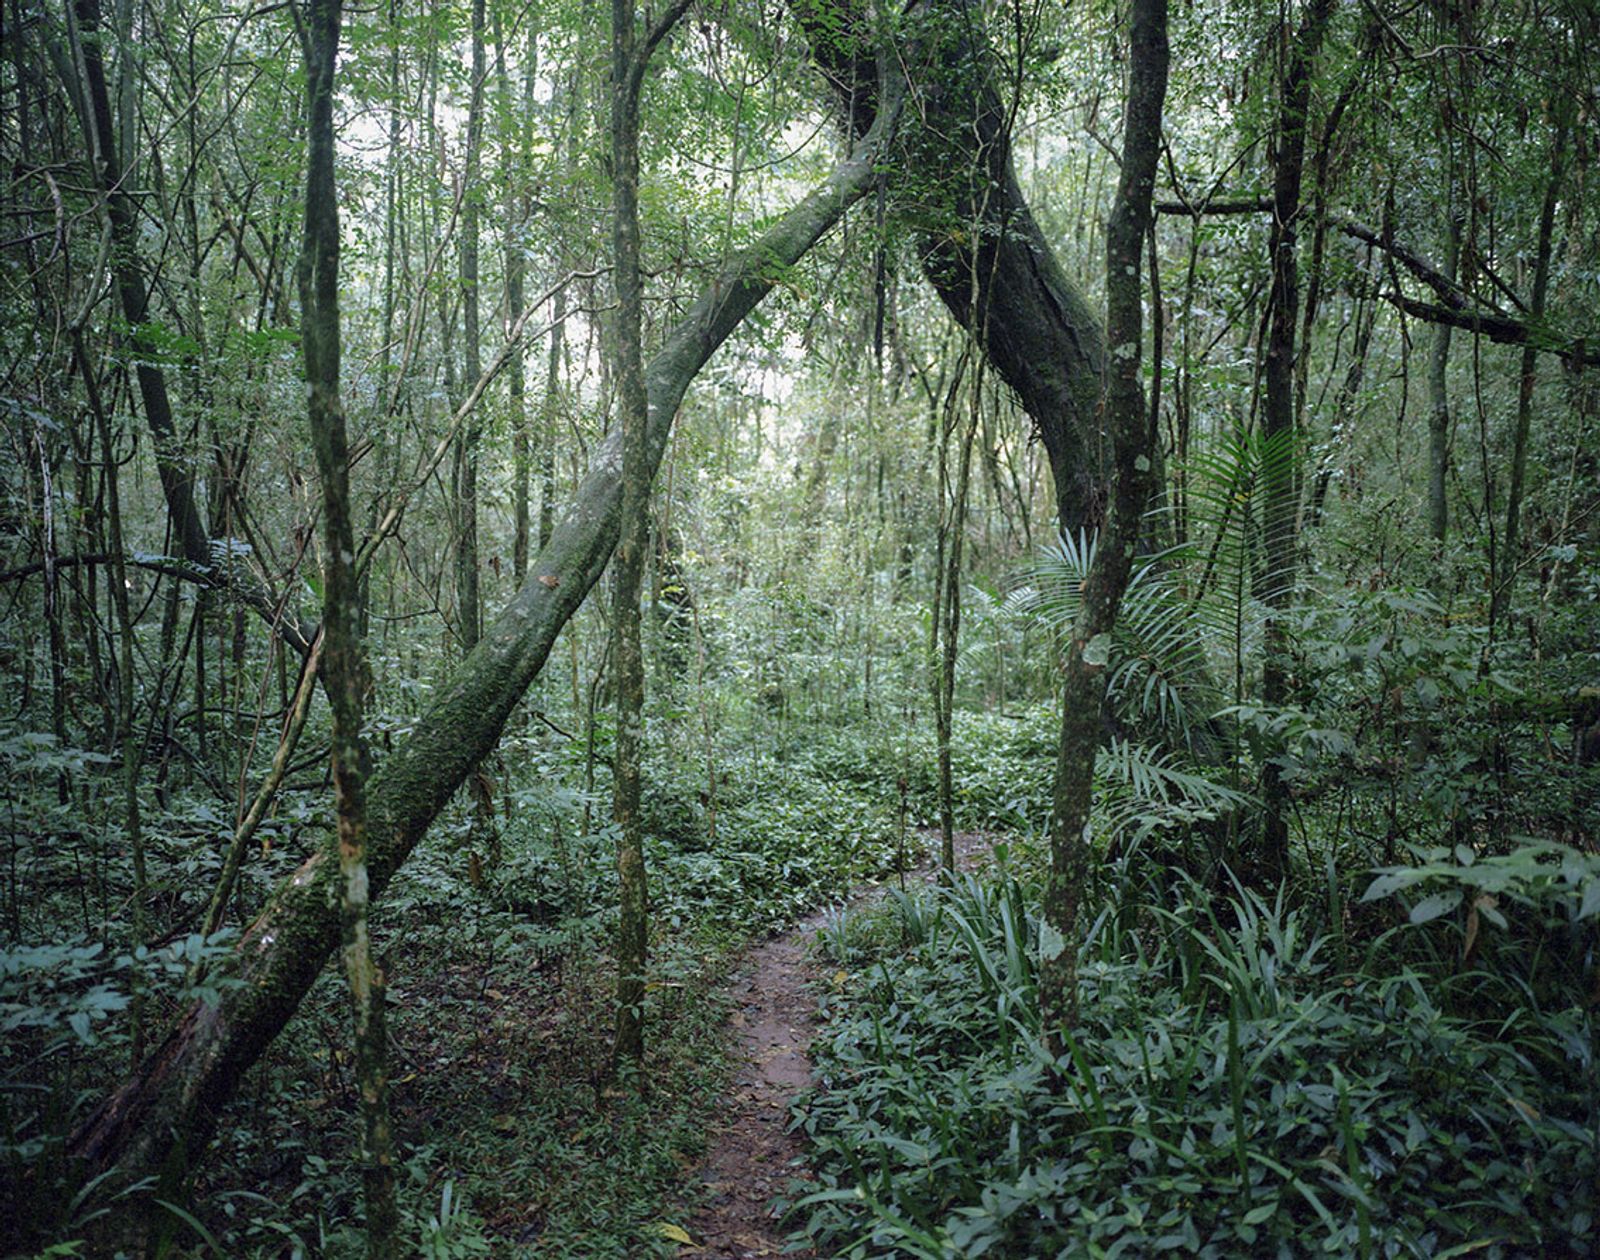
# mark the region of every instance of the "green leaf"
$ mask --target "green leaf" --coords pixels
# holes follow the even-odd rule
[[[1462,900],[1462,892],[1457,889],[1449,891],[1432,894],[1418,902],[1413,908],[1409,917],[1412,924],[1420,924],[1428,922],[1456,908]]]
[[[1422,873],[1412,869],[1390,870],[1380,875],[1369,886],[1361,898],[1363,904],[1392,895],[1396,892],[1417,882],[1422,877]]]

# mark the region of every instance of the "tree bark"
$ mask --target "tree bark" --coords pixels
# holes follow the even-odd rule
[[[1441,542],[1448,536],[1447,477],[1448,473],[1451,423],[1447,375],[1453,328],[1448,324],[1441,324],[1435,327],[1429,362],[1428,384],[1430,411],[1429,481],[1429,524],[1431,536]],[[1444,279],[1453,285],[1456,279],[1462,223],[1462,218],[1452,212],[1447,221],[1445,246]]]
[[[616,859],[619,887],[619,921],[615,951],[617,978],[613,1067],[637,1067],[643,1059],[643,1006],[648,939],[648,888],[640,811],[644,673],[639,602],[648,533],[647,506],[654,469],[647,452],[648,401],[642,353],[642,286],[639,211],[639,102],[644,70],[654,43],[666,32],[654,29],[641,47],[636,35],[634,0],[612,0],[611,146],[613,197],[613,282],[618,308],[612,329],[621,449],[621,494],[619,538],[613,566],[613,630],[616,646],[617,724],[613,771],[613,817],[618,829]],[[687,4],[673,4],[666,19],[674,24]]]
[[[959,644],[961,597],[961,580],[972,452],[976,434],[977,410],[981,404],[982,365],[976,365],[969,391],[971,402],[960,442],[955,483],[947,511],[941,511],[932,612],[933,679],[938,795],[940,822],[940,867],[953,878],[955,871],[955,818],[953,776],[953,707]],[[954,419],[946,423],[940,451],[938,489],[942,505],[948,481],[948,451],[951,435],[960,422]],[[958,372],[949,397],[949,411],[953,413],[962,373]]]
[[[326,848],[308,860],[275,894],[218,972],[240,982],[214,1003],[192,1006],[130,1079],[101,1103],[70,1138],[69,1149],[90,1177],[117,1168],[106,1189],[154,1173],[180,1180],[208,1142],[217,1115],[250,1067],[291,1018],[340,936],[334,853]],[[492,749],[513,707],[540,671],[558,634],[606,568],[620,526],[620,430],[601,444],[570,508],[530,567],[531,576],[445,685],[410,737],[387,758],[368,783],[367,864],[370,896],[377,898],[472,769]],[[648,406],[646,460],[652,473],[662,457],[673,418],[687,388],[704,363],[782,277],[874,185],[875,171],[886,159],[898,109],[891,106],[827,180],[725,266],[670,334],[645,371]]]
[[[919,0],[904,14],[905,38],[898,41],[897,60],[917,94],[920,123],[897,165],[935,183],[921,188],[913,211],[930,223],[922,238],[923,271],[961,327],[975,329],[989,358],[1034,421],[1051,460],[1061,527],[1072,532],[1101,523],[1105,514],[1109,452],[1097,411],[1106,340],[1097,316],[1065,274],[1026,203],[1011,163],[1007,115],[986,73],[963,69],[977,81],[949,91],[950,66],[988,66],[988,51],[969,46],[982,25],[970,0]],[[855,0],[805,0],[797,9],[836,102],[858,132],[875,116],[880,79],[872,48],[853,33],[869,26]]]
[[[1306,133],[1314,64],[1334,0],[1312,0],[1299,30],[1289,37],[1273,160],[1273,208],[1269,239],[1271,278],[1270,322],[1265,366],[1261,432],[1270,454],[1263,467],[1264,588],[1260,594],[1269,611],[1265,630],[1262,694],[1266,706],[1282,706],[1290,700],[1289,645],[1285,618],[1291,603],[1296,573],[1297,522],[1299,501],[1295,381],[1296,329],[1299,314],[1297,242]],[[1262,878],[1280,879],[1288,869],[1287,789],[1278,760],[1269,757],[1262,769],[1263,829],[1258,865]]]
[[[485,63],[485,0],[471,0],[471,77],[463,183],[460,267],[463,306],[464,382],[476,382],[482,374],[479,278],[479,209],[482,196],[481,165]],[[460,437],[456,563],[457,629],[463,652],[475,646],[481,634],[478,547],[478,494],[479,448],[482,426],[481,411],[473,409]]]
[[[1491,637],[1504,616],[1515,581],[1518,559],[1518,548],[1538,352],[1531,346],[1524,346],[1520,362],[1517,411],[1513,435],[1513,447],[1498,581],[1492,595],[1489,621]],[[1559,125],[1552,144],[1552,171],[1541,207],[1529,317],[1532,324],[1541,322],[1546,307],[1553,249],[1554,220],[1565,156],[1566,129]]]
[[[1046,930],[1041,946],[1041,998],[1053,1051],[1061,1053],[1061,1028],[1075,1021],[1077,1009],[1077,913],[1088,873],[1088,834],[1109,640],[1131,572],[1154,472],[1152,435],[1142,389],[1142,247],[1149,225],[1169,60],[1166,0],[1133,0],[1129,38],[1130,66],[1121,173],[1106,239],[1107,339],[1112,351],[1106,360],[1101,406],[1114,452],[1111,509],[1083,587],[1081,608],[1067,645],[1061,730],[1053,792],[1050,838],[1051,864],[1044,895]]]
[[[370,881],[367,865],[366,751],[361,734],[367,670],[359,627],[360,605],[348,471],[349,457],[340,383],[339,228],[335,174],[334,86],[342,15],[342,0],[310,0],[300,20],[306,67],[308,120],[308,157],[303,244],[298,269],[309,422],[321,485],[324,535],[323,679],[333,713],[331,760],[336,809],[342,955],[352,1003],[355,1065],[362,1121],[361,1153],[370,1258],[384,1260],[397,1253],[398,1217],[387,1092],[384,978],[373,957],[368,933]]]
[[[514,327],[523,314],[525,294],[525,240],[531,209],[531,198],[523,175],[529,158],[536,41],[530,24],[523,117],[513,133],[502,144],[502,178],[506,187],[504,247],[505,260],[506,318],[508,327]],[[523,353],[519,342],[507,367],[512,431],[513,493],[513,576],[518,585],[525,579],[529,557],[531,455],[529,418],[526,404]],[[514,117],[512,93],[506,65],[505,44],[499,12],[494,15],[499,112],[503,122]]]

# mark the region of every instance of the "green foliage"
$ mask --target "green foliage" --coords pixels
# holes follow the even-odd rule
[[[418,1241],[418,1254],[428,1260],[465,1260],[469,1257],[492,1254],[491,1244],[482,1231],[482,1222],[458,1199],[454,1180],[447,1180],[441,1190],[438,1207],[420,1226]]]
[[[94,1024],[104,1022],[111,1013],[125,1009],[131,1000],[123,990],[107,981],[108,974],[126,967],[104,961],[102,944],[69,942],[7,950],[0,954],[0,1030],[9,1035],[24,1029],[45,1033],[45,1051],[56,1048],[70,1036],[86,1047],[97,1044]]]
[[[1600,968],[1600,935],[1594,921],[1600,917],[1600,856],[1555,842],[1524,839],[1506,853],[1480,854],[1467,845],[1416,849],[1411,864],[1382,868],[1363,894],[1364,903],[1393,897],[1409,904],[1408,921],[1418,925],[1438,921],[1459,923],[1462,936],[1459,955],[1464,963],[1478,958],[1480,969],[1507,985],[1512,1002],[1529,1001],[1541,1007],[1581,1000],[1592,1006],[1593,976]]]
[[[1522,317],[1545,187],[1558,193],[1552,286],[1537,341],[1591,325],[1597,299],[1586,7],[1338,5],[1314,76],[1303,241],[1300,443],[1258,435],[1267,222],[1261,214],[1162,215],[1150,243],[1164,316],[1156,425],[1168,450],[1166,510],[1106,650],[1109,701],[1093,836],[1212,880],[1095,875],[1080,1034],[1064,1065],[1041,1059],[1033,967],[1040,934],[1029,883],[972,883],[832,918],[822,948],[854,976],[834,996],[833,1090],[812,1109],[834,1184],[808,1207],[839,1248],[935,1255],[1048,1252],[1582,1250],[1593,1206],[1564,1191],[1593,1166],[1593,1024],[1600,765],[1584,764],[1600,666],[1594,371],[1538,362],[1519,551],[1493,555],[1502,533],[1521,356],[1461,328],[1448,369],[1452,537],[1422,536],[1428,331],[1379,295],[1432,296],[1403,264],[1341,238],[1347,218],[1438,264],[1450,216],[1465,211],[1464,300]],[[389,888],[373,936],[388,969],[410,1247],[429,1254],[666,1255],[670,1241],[646,1228],[680,1186],[718,1082],[716,978],[737,946],[915,858],[936,803],[927,650],[935,520],[950,521],[937,443],[968,400],[977,402],[954,721],[956,825],[1006,835],[1004,863],[1024,872],[1045,836],[1058,732],[1058,650],[1095,543],[1079,535],[1027,558],[1054,529],[1048,444],[991,371],[973,400],[970,350],[919,275],[939,239],[968,244],[992,172],[949,161],[961,135],[907,132],[874,196],[797,264],[766,269],[777,289],[683,397],[660,482],[646,790],[655,926],[653,1097],[615,1098],[602,1087],[615,898],[609,807],[610,621],[590,601],[534,684],[542,726],[516,719],[486,766],[492,798],[455,801]],[[194,936],[236,820],[272,754],[291,675],[264,619],[194,580],[260,578],[288,616],[320,599],[291,268],[304,185],[302,77],[289,15],[203,1],[106,12],[99,36],[136,220],[134,257],[104,240],[79,80],[51,6],[21,5],[0,71],[13,182],[3,256],[0,507],[3,835],[0,990],[3,1213],[70,1255],[99,1200],[57,1173],[64,1135],[128,1072],[137,1010],[148,1047],[187,1000],[216,996],[187,979],[228,943]],[[464,180],[467,5],[347,8],[338,93],[346,383],[360,516],[373,521],[406,489],[404,526],[377,552],[365,591],[374,760],[411,735],[459,662],[449,556],[463,519],[450,466],[420,471],[462,389],[458,215],[484,209],[483,291],[502,293],[519,259],[527,301],[570,270],[563,345],[529,336],[516,415],[507,370],[483,396],[479,515],[486,609],[510,598],[513,476],[530,465],[534,505],[560,513],[606,425],[607,91],[602,8],[490,1],[496,69],[477,187]],[[972,112],[985,86],[1018,107],[1009,158],[1062,268],[1094,300],[1127,50],[1120,6],[1101,0],[1002,13],[982,6],[710,6],[660,47],[645,94],[643,221],[650,340],[838,154],[812,62],[874,62],[883,46],[936,60],[946,117]],[[165,1201],[178,1245],[242,1255],[353,1255],[361,1246],[344,994],[324,981],[225,1114],[196,1199]],[[1283,12],[1201,0],[1175,13],[1163,196],[1250,200],[1270,186]],[[330,834],[322,700],[225,911],[241,925]],[[1262,487],[1304,477],[1296,605],[1283,616],[1289,700],[1260,702],[1267,539]],[[1285,772],[1294,869],[1281,899],[1217,894],[1254,826],[1252,786],[1268,764]],[[144,817],[140,896],[122,795],[121,656],[104,554],[114,489],[132,558],[134,783]],[[164,492],[176,470],[217,536],[203,566],[181,565]],[[133,369],[164,375],[173,432],[146,434]],[[118,313],[116,271],[149,286],[143,314]],[[1339,873],[1382,865],[1366,896]],[[981,18],[1003,73],[984,77]]]
[[[1125,727],[1156,733],[1173,748],[1212,756],[1218,750],[1208,724],[1219,703],[1212,679],[1208,651],[1220,635],[1226,641],[1228,612],[1215,600],[1189,601],[1180,589],[1178,566],[1185,553],[1175,551],[1153,557],[1138,567],[1131,577],[1112,636],[1107,663],[1107,699],[1114,712]],[[1025,582],[1008,596],[1006,606],[1017,614],[1033,617],[1058,634],[1069,632],[1079,613],[1082,587],[1092,565],[1099,536],[1083,534],[1075,540],[1066,534],[1042,549]]]
[[[1039,929],[1026,885],[964,883],[881,911],[894,925],[872,961],[853,954],[854,976],[828,1005],[830,1026],[817,1048],[820,1085],[796,1112],[816,1144],[813,1162],[825,1188],[795,1201],[796,1213],[827,1251],[842,1257],[1148,1254],[1171,1249],[1201,1254],[1432,1254],[1463,1245],[1494,1255],[1585,1245],[1597,1210],[1593,1019],[1575,1004],[1488,1022],[1453,1007],[1437,973],[1406,965],[1343,974],[1330,962],[1329,939],[1301,911],[1242,890],[1221,903],[1194,885],[1141,884],[1126,872],[1080,949],[1081,1020],[1059,1062],[1042,1045],[1033,980]]]
[[[1492,924],[1504,930],[1509,924],[1497,905],[1488,904],[1502,897],[1525,908],[1538,918],[1558,918],[1573,926],[1600,915],[1600,857],[1557,842],[1525,840],[1509,853],[1480,856],[1468,846],[1417,850],[1414,864],[1383,868],[1364,894],[1365,902],[1413,889],[1445,887],[1431,893],[1409,911],[1412,923],[1426,922],[1458,907],[1470,896]]]

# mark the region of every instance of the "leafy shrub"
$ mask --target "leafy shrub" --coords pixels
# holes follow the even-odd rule
[[[1578,1005],[1489,1022],[1446,1010],[1437,977],[1412,967],[1339,974],[1329,961],[1328,940],[1295,911],[1242,891],[1221,906],[1191,885],[1171,910],[1147,887],[1125,881],[1080,952],[1081,1020],[1067,1054],[1055,1062],[1042,1042],[1034,974],[1039,927],[1028,888],[971,882],[888,906],[904,946],[857,971],[834,1001],[815,1051],[821,1084],[797,1109],[823,1189],[796,1204],[821,1247],[842,1257],[1111,1256],[1173,1250],[1216,1256],[1246,1254],[1434,1254],[1459,1245],[1492,1254],[1588,1249],[1600,1175],[1594,1021]]]
[[[1368,902],[1415,892],[1425,893],[1409,907],[1409,922],[1419,925],[1459,914],[1462,963],[1492,954],[1483,964],[1498,978],[1514,977],[1519,986],[1518,1000],[1562,1003],[1586,996],[1588,973],[1600,984],[1596,923],[1600,921],[1600,857],[1557,842],[1525,839],[1508,853],[1481,855],[1466,845],[1417,849],[1414,864],[1381,868],[1362,898]]]

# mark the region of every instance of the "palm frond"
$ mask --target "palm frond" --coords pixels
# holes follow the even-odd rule
[[[1096,770],[1101,786],[1099,801],[1114,836],[1132,832],[1137,839],[1154,831],[1215,818],[1248,802],[1246,795],[1217,782],[1197,770],[1185,766],[1176,756],[1132,741],[1115,738],[1097,754]]]
[[[1152,556],[1132,575],[1113,635],[1112,669],[1108,679],[1108,698],[1123,722],[1146,727],[1153,723],[1169,734],[1172,744],[1191,748],[1206,719],[1220,704],[1211,685],[1203,621],[1181,594],[1174,580],[1178,551]],[[1053,630],[1069,629],[1079,613],[1083,583],[1092,565],[1098,537],[1084,532],[1075,539],[1066,536],[1043,549],[1025,584],[1012,593],[1019,615],[1030,616]]]

